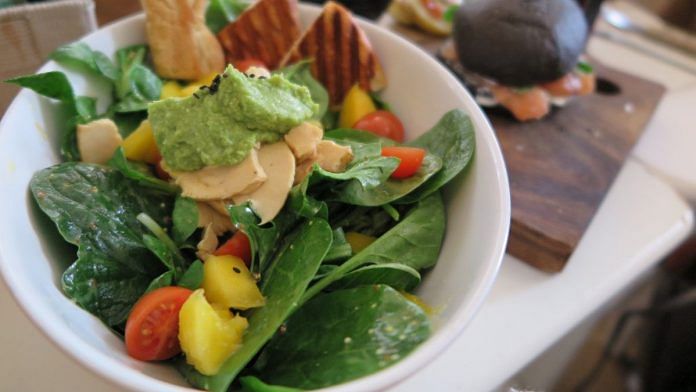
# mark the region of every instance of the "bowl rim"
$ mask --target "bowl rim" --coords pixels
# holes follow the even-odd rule
[[[511,210],[510,192],[507,171],[499,144],[489,120],[471,96],[451,72],[425,51],[404,38],[372,21],[356,16],[362,28],[383,34],[425,57],[426,61],[446,74],[447,83],[464,91],[465,106],[476,127],[483,128],[477,134],[477,149],[487,147],[493,159],[499,196],[498,208],[500,217],[493,247],[493,257],[470,290],[475,293],[471,301],[457,309],[445,324],[425,342],[403,359],[394,365],[367,376],[341,384],[321,389],[327,392],[340,392],[382,390],[400,383],[424,367],[449,347],[450,343],[457,339],[478,312],[492,287],[502,262],[509,233]],[[13,275],[4,261],[0,251],[0,274],[21,310],[55,346],[78,364],[96,374],[109,383],[132,390],[154,392],[188,392],[198,390],[190,387],[184,387],[160,380],[123,365],[120,361],[101,352],[79,338],[76,334],[61,323],[59,318],[50,312],[42,312],[34,308],[32,297],[22,290],[26,279]],[[81,41],[120,25],[144,20],[144,12],[139,12],[107,24],[73,42]],[[7,108],[6,114],[11,113],[20,101],[19,96],[33,93],[23,88]],[[299,3],[300,12],[315,12],[321,9],[319,5]],[[0,122],[0,131],[6,127],[7,116],[5,114]],[[40,66],[36,73],[45,68],[52,61],[48,61]],[[483,135],[487,143],[481,143],[478,139]]]

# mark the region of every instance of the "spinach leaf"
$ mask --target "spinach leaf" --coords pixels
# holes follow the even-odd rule
[[[299,389],[284,387],[280,386],[268,385],[258,378],[253,376],[246,376],[240,378],[240,382],[243,388],[243,392],[301,392],[301,390]]]
[[[158,258],[167,269],[171,272],[175,271],[174,255],[168,247],[161,241],[156,237],[152,235],[148,234],[143,234],[143,242],[148,249]]]
[[[76,124],[86,123],[92,120],[96,115],[96,106],[93,98],[85,97],[75,97],[73,90],[66,76],[62,72],[52,71],[47,73],[24,76],[6,80],[6,82],[15,84],[32,90],[41,95],[61,101],[63,113],[69,120],[60,125],[61,141],[61,146],[60,150],[63,158],[70,161],[76,161],[80,159],[79,151],[77,147],[76,132]]]
[[[145,64],[145,60],[147,52],[147,46],[143,45],[136,45],[123,48],[116,52],[117,63],[119,68],[119,79],[115,81],[114,91],[116,99],[109,111],[119,113],[124,113],[142,111],[147,110],[147,104],[152,101],[158,100],[161,92],[162,83],[159,77],[149,68]]]
[[[137,129],[143,120],[147,119],[147,111],[143,111],[139,112],[117,113],[113,112],[111,116],[113,120],[117,125],[119,132],[124,139],[132,133],[136,129]]]
[[[202,283],[203,279],[203,272],[204,274],[203,263],[199,260],[195,260],[189,267],[186,271],[181,277],[177,283],[178,286],[183,287],[194,290],[200,287]]]
[[[419,170],[411,177],[399,180],[395,179],[387,179],[378,186],[374,187],[368,187],[357,181],[351,181],[336,188],[330,198],[334,200],[350,204],[364,206],[378,206],[390,203],[400,199],[412,192],[438,173],[442,167],[442,161],[437,155],[428,151]],[[326,138],[341,144],[350,146],[356,156],[347,170],[360,162],[360,158],[372,156],[381,154],[381,147],[396,145],[393,140],[378,137],[368,132],[349,129],[338,129],[326,133]],[[397,158],[391,158],[397,162]]]
[[[346,181],[353,180],[346,185],[354,182],[364,189],[372,189],[384,185],[393,171],[399,166],[399,159],[392,157],[380,157],[372,157],[352,162],[343,172],[335,173],[323,170],[318,164],[315,164],[312,175],[317,174],[321,177],[327,179]]]
[[[150,193],[115,170],[104,166],[70,162],[53,166],[36,173],[30,183],[31,192],[42,211],[53,221],[66,241],[78,247],[77,260],[64,272],[62,282],[64,292],[79,305],[98,317],[106,324],[113,327],[118,326],[124,322],[131,307],[145,291],[153,279],[163,273],[162,266],[151,253],[143,242],[144,228],[135,217],[140,212],[145,212],[160,222],[164,222],[166,214],[170,211],[171,199],[164,195]]]
[[[370,92],[370,96],[375,104],[375,105],[378,110],[391,111],[391,105],[384,100],[378,92]]]
[[[174,280],[174,275],[172,271],[168,270],[161,275],[154,279],[149,285],[145,291],[146,294],[157,289],[164,287],[171,286]]]
[[[64,73],[57,71],[51,71],[46,73],[31,75],[21,76],[7,80],[4,82],[16,84],[22,87],[28,88],[43,96],[61,101],[61,102],[70,104],[74,103],[74,95],[72,87]]]
[[[311,187],[314,194],[321,194],[322,189],[329,190],[335,186],[341,187],[332,183],[340,181],[357,181],[362,186],[368,189],[376,188],[385,182],[398,165],[398,159],[390,157],[372,156],[368,150],[374,145],[364,145],[355,149],[365,158],[358,160],[354,159],[344,172],[335,173],[324,170],[317,163],[313,166],[311,171],[302,182],[291,189],[287,205],[295,214],[308,218],[316,216],[328,219],[328,209],[326,203],[319,200],[326,197],[321,195],[317,197],[308,194]]]
[[[81,42],[77,42],[61,46],[52,53],[51,52],[50,58],[62,64],[70,66],[102,76],[112,81],[116,81],[119,77],[119,70],[105,54],[99,51],[92,50],[87,44]]]
[[[315,115],[314,119],[318,120],[322,120],[325,118],[329,104],[329,96],[325,87],[318,81],[314,78],[311,72],[311,64],[312,60],[305,60],[296,63],[274,72],[282,74],[290,81],[297,84],[302,85],[307,87],[309,91],[313,101],[319,105],[319,108]]]
[[[173,239],[178,244],[185,242],[196,230],[198,227],[199,213],[197,204],[195,200],[179,195],[176,199],[172,216],[173,223],[172,230]]]
[[[75,109],[78,116],[78,123],[83,124],[97,119],[96,99],[92,97],[81,96],[77,96],[75,99]]]
[[[279,214],[272,221],[265,225],[259,226],[259,219],[253,211],[253,209],[246,203],[241,205],[232,205],[228,206],[228,211],[232,222],[248,236],[250,242],[252,253],[252,263],[250,269],[253,273],[263,273],[266,269],[277,251],[278,245],[282,239],[294,226],[297,222],[298,218],[292,211],[287,208],[283,208]]]
[[[424,183],[441,169],[442,165],[442,161],[436,156],[427,152],[421,166],[415,174],[410,177],[403,179],[388,179],[377,186],[371,186],[367,187],[360,181],[364,177],[360,177],[345,183],[334,189],[330,198],[344,203],[362,206],[379,206],[393,202],[407,195]],[[394,160],[398,163],[398,158]]]
[[[411,210],[407,214],[404,219],[363,250],[352,257],[310,287],[304,295],[301,302],[303,303],[310,299],[334,282],[360,267],[369,264],[399,263],[417,270],[432,267],[437,262],[445,232],[446,220],[444,206],[440,194],[436,192],[421,201]]]
[[[363,131],[357,129],[343,128],[339,128],[328,132],[323,136],[327,139],[335,141],[337,143],[353,147],[363,145],[361,144],[377,145],[376,154],[379,156],[382,151],[382,146],[394,146],[398,144],[394,141],[386,138],[380,137],[372,133]],[[370,150],[371,154],[375,154],[374,150]]]
[[[339,113],[331,110],[327,110],[323,117],[322,117],[320,122],[324,130],[330,130],[336,128],[338,123],[339,117]]]
[[[147,234],[142,237],[147,247],[173,272],[175,281],[179,280],[187,267],[188,263],[172,239],[167,234],[163,228],[153,219],[145,213],[142,212],[137,215],[136,219],[146,227],[156,237],[153,237]]]
[[[378,283],[385,284],[398,290],[409,291],[416,287],[420,283],[421,277],[420,273],[413,268],[403,264],[397,263],[386,263],[380,264],[366,265],[348,273],[342,278],[330,286],[331,290],[350,288]]]
[[[175,194],[179,192],[179,187],[171,183],[162,180],[152,175],[150,171],[147,167],[134,162],[129,161],[125,156],[123,148],[119,146],[109,161],[108,165],[120,171],[125,176],[146,188],[156,191],[169,194]]]
[[[389,204],[385,204],[381,206],[380,207],[395,221],[399,221],[400,219],[400,214],[399,212],[393,205]]]
[[[331,219],[331,223],[332,227],[340,227],[346,232],[356,232],[375,237],[379,237],[394,226],[397,222],[382,206],[378,207],[361,207],[351,206],[340,203],[336,203],[331,206],[339,205],[336,207],[332,208]],[[348,206],[348,208],[343,207]]]
[[[310,219],[301,224],[289,237],[289,241],[273,261],[261,288],[266,301],[265,306],[254,310],[248,320],[249,326],[244,336],[244,343],[222,366],[216,375],[207,378],[195,377],[187,377],[191,381],[196,382],[195,386],[207,388],[214,392],[224,392],[237,375],[254,357],[274,334],[288,316],[298,308],[298,301],[306,289],[312,278],[316,273],[332,242],[332,232],[327,222],[321,219]]]
[[[286,323],[285,333],[276,335],[265,348],[255,368],[258,374],[262,374],[265,381],[273,384],[304,389],[317,389],[342,383],[374,373],[391,365],[403,358],[429,337],[431,328],[427,315],[416,305],[406,299],[395,290],[384,284],[337,291],[319,296],[307,303],[290,317]]]
[[[432,129],[408,144],[414,146],[423,148],[440,157],[443,163],[441,170],[415,191],[400,199],[397,203],[411,203],[423,199],[439,189],[451,180],[465,168],[470,162],[475,150],[475,135],[473,125],[468,115],[459,109],[455,109],[445,114],[442,118]]]
[[[434,266],[438,258],[444,236],[446,221],[444,205],[440,194],[436,193],[419,202],[413,209],[408,212],[404,219],[366,248],[348,261],[354,263],[358,260],[372,263],[390,263],[394,262],[406,265],[418,270]]]
[[[205,17],[207,26],[213,33],[217,33],[229,23],[235,20],[250,4],[249,2],[237,0],[211,0],[206,11]]]
[[[339,260],[343,260],[349,258],[353,254],[351,246],[346,240],[345,235],[343,229],[339,227],[333,230],[333,238],[332,245],[329,251],[325,257],[323,261],[324,263],[333,262]]]
[[[285,208],[288,208],[298,215],[306,218],[310,218],[316,216],[320,217],[324,219],[328,219],[328,209],[325,202],[317,200],[317,199],[307,194],[311,183],[317,182],[318,177],[314,177],[310,174],[303,181],[292,188],[289,194],[288,200]]]

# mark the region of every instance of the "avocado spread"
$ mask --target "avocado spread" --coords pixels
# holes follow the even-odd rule
[[[280,75],[274,75],[269,78],[250,78],[229,65],[222,75],[208,88],[201,89],[192,96],[184,98],[171,98],[151,103],[148,108],[149,118],[159,150],[168,167],[178,171],[195,171],[207,166],[224,165],[233,165],[242,161],[257,143],[270,143],[276,141],[292,128],[311,118],[319,107],[312,101],[308,88],[290,82]]]

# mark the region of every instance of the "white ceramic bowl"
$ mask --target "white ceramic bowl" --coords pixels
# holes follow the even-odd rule
[[[444,246],[437,267],[427,274],[417,293],[439,312],[434,321],[435,329],[432,337],[401,362],[376,374],[325,390],[334,392],[379,390],[399,382],[428,364],[458,336],[475,315],[493,283],[503,256],[509,227],[510,207],[508,180],[502,156],[490,124],[467,92],[447,70],[418,48],[392,33],[361,20],[360,25],[365,30],[382,62],[390,85],[382,94],[407,126],[407,137],[412,138],[433,126],[444,113],[454,108],[461,108],[470,114],[476,129],[476,153],[467,174],[456,179],[446,189],[448,224]],[[59,162],[55,104],[28,90],[23,90],[14,101],[0,124],[0,268],[2,274],[16,299],[27,314],[51,340],[86,367],[114,382],[130,389],[150,392],[191,390],[174,369],[168,366],[135,361],[126,354],[124,344],[95,318],[65,297],[60,290],[60,276],[67,265],[75,259],[75,249],[63,243],[53,225],[35,206],[28,191],[28,184],[34,172]],[[82,40],[93,48],[112,55],[119,47],[146,42],[143,15],[137,15],[118,22],[87,36]],[[108,98],[103,82],[67,71],[77,94],[102,97],[100,110],[104,111]],[[319,8],[302,4],[300,14],[306,27],[319,13]],[[61,69],[56,63],[48,62],[39,72]]]

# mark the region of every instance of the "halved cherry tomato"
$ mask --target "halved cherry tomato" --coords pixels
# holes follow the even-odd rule
[[[243,260],[246,265],[249,266],[251,262],[252,255],[251,254],[251,246],[247,235],[241,231],[238,231],[212,254],[216,255],[214,256],[230,255],[238,257]]]
[[[417,172],[420,167],[425,156],[426,151],[420,148],[399,146],[395,146],[391,147],[382,147],[382,156],[391,157],[396,157],[400,159],[400,163],[396,170],[391,174],[391,178],[400,179],[408,178]]]
[[[370,132],[379,136],[389,138],[400,143],[404,141],[404,126],[397,116],[388,111],[380,110],[368,114],[359,120],[354,124],[353,128]]]
[[[127,320],[125,331],[125,342],[127,351],[130,356],[137,359],[146,361],[165,360],[176,355],[181,351],[178,339],[179,321],[179,311],[192,292],[187,288],[170,286],[157,289],[141,297],[134,306]]]
[[[262,61],[254,58],[243,59],[234,61],[233,64],[236,69],[241,72],[246,72],[249,68],[254,67],[268,68]]]

